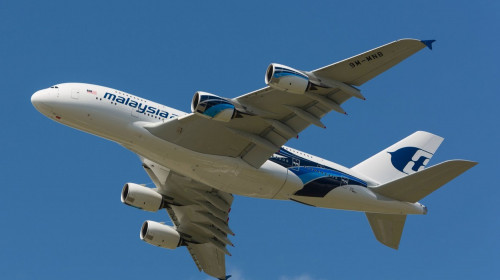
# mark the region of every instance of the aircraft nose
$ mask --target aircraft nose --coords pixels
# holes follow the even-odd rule
[[[43,114],[45,114],[50,108],[47,104],[50,100],[49,101],[49,97],[50,99],[49,92],[45,89],[35,92],[31,97],[31,102],[36,109]]]
[[[36,92],[31,96],[31,102],[36,108],[37,104],[41,103],[41,100],[44,98],[40,95],[42,95],[42,90],[40,90]]]

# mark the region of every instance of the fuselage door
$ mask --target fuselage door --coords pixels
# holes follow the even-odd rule
[[[72,89],[71,96],[73,99],[79,99],[80,91],[79,89]]]

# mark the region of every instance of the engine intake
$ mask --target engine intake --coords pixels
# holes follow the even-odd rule
[[[157,192],[153,189],[140,185],[132,183],[126,183],[122,189],[121,198],[122,203],[134,207],[141,209],[146,211],[155,212],[162,208],[163,208],[163,199],[162,195]]]
[[[199,91],[195,93],[192,101],[191,108],[192,112],[200,115],[207,118],[217,120],[217,121],[228,122],[235,117],[237,111],[234,104],[230,100],[208,93]]]
[[[265,77],[266,84],[272,87],[280,90],[298,94],[302,94],[306,92],[311,84],[310,79],[307,75],[300,71],[284,65],[273,63],[268,66]]]
[[[160,247],[170,249],[175,249],[181,245],[182,240],[178,231],[172,227],[153,221],[148,220],[143,223],[141,228],[140,235],[140,239],[150,244]]]

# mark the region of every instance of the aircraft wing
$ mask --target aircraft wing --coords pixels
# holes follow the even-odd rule
[[[187,248],[199,270],[219,279],[226,279],[225,254],[230,255],[225,245],[233,245],[226,234],[234,234],[228,226],[228,215],[233,199],[231,194],[219,191],[181,175],[173,172],[168,169],[145,158],[141,158],[144,168],[158,189],[168,203],[166,210],[177,230],[181,235],[184,244]]]
[[[360,85],[395,65],[426,46],[430,48],[432,41],[423,41],[412,39],[402,39],[382,46],[322,68],[309,72],[303,72],[299,75],[308,74],[315,77],[316,81],[320,86],[310,87],[304,94],[297,94],[280,90],[269,86],[227,101],[237,105],[244,112],[227,122],[212,120],[194,113],[164,123],[154,124],[146,127],[152,134],[165,140],[200,153],[240,158],[257,169],[285,143],[307,127],[312,124],[322,128],[327,127],[319,120],[332,110],[345,114],[340,105],[352,97],[364,99],[363,95],[352,85]]]
[[[321,68],[313,71],[316,74],[323,77],[329,77],[335,80],[340,81],[350,85],[359,86],[387,70],[413,54],[426,47],[432,50],[432,44],[434,40],[401,39],[352,57],[330,65]]]

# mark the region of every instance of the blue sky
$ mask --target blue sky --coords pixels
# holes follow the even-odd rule
[[[234,97],[264,86],[264,74],[268,63],[275,62],[306,70],[312,70],[400,38],[437,39],[433,51],[423,50],[394,68],[362,86],[366,101],[351,100],[344,105],[350,116],[332,113],[324,118],[327,130],[311,127],[287,145],[350,167],[417,130],[426,130],[444,137],[445,141],[430,163],[459,158],[479,161],[477,166],[422,201],[430,208],[428,216],[409,216],[398,252],[376,242],[363,213],[313,208],[291,202],[236,197],[229,224],[236,233],[226,267],[236,280],[272,279],[289,280],[350,279],[437,279],[499,278],[500,222],[497,205],[500,193],[495,175],[500,167],[498,145],[500,139],[498,107],[499,103],[498,22],[500,6],[496,1],[384,1],[230,1],[28,1],[3,1],[0,5],[0,83],[3,95],[1,157],[3,183],[0,212],[3,229],[0,233],[0,270],[4,279],[193,279],[208,279],[198,271],[184,247],[172,251],[154,247],[139,240],[139,230],[143,220],[169,221],[165,212],[153,214],[122,205],[119,196],[124,182],[150,183],[137,157],[117,144],[60,125],[39,114],[30,103],[31,93],[60,82],[86,82],[117,88],[187,112],[194,91],[201,90],[227,97]]]

